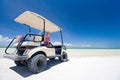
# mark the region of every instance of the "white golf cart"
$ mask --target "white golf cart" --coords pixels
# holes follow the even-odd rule
[[[57,56],[60,61],[64,62],[68,60],[68,58],[67,54],[65,50],[66,50],[66,48],[63,44],[62,29],[56,25],[52,23],[48,20],[41,16],[35,13],[28,11],[26,11],[15,19],[16,22],[26,25],[29,27],[29,33],[27,34],[23,37],[19,39],[19,41],[18,42],[17,38],[14,38],[7,47],[5,51],[6,55],[5,53],[4,57],[9,58],[13,60],[14,60],[14,61],[17,66],[26,65],[28,66],[28,69],[34,73],[38,73],[42,71],[46,68],[47,62],[48,59],[53,60],[54,60]],[[44,46],[43,43],[44,45],[43,41],[44,43],[44,37],[46,32],[50,32],[51,33],[56,32],[60,32],[61,36],[60,34],[61,40],[61,45],[54,45],[50,42],[49,41],[49,46]],[[43,31],[43,33],[41,34],[31,34],[31,28],[34,28],[38,30]],[[15,49],[14,53],[10,53],[8,49],[9,49],[12,44],[16,50]]]

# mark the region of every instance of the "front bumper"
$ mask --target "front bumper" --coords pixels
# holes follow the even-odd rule
[[[19,56],[14,54],[5,54],[4,57],[7,58],[11,59],[15,61],[26,60],[28,59],[28,56],[26,55]]]

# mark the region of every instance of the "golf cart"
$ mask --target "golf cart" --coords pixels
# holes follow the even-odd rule
[[[46,68],[47,64],[47,60],[54,60],[57,56],[58,58],[61,62],[64,62],[68,60],[68,57],[66,52],[66,48],[63,43],[62,30],[61,28],[56,25],[52,23],[48,20],[41,16],[35,13],[28,11],[26,11],[15,19],[16,22],[20,23],[29,27],[29,32],[24,36],[19,36],[19,38],[17,37],[13,39],[7,47],[5,51],[6,55],[5,53],[4,57],[14,60],[14,61],[17,66],[26,65],[27,65],[29,70],[34,73],[38,73],[43,71]],[[56,32],[60,32],[61,42],[62,43],[58,45],[54,45],[50,42],[49,41],[49,46],[41,45],[44,44],[44,37],[46,32],[52,33]],[[32,34],[31,32],[31,28],[32,28],[39,30],[44,32],[41,34]],[[15,49],[15,51],[11,53],[10,52],[8,49],[9,49],[11,45],[13,45]]]

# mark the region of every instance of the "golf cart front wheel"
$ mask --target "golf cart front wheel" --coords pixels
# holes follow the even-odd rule
[[[61,56],[60,55],[59,59],[61,62],[65,62],[68,61],[68,57],[67,53],[63,52]]]
[[[37,54],[39,55],[36,55],[29,60],[28,61],[28,67],[31,72],[36,73],[42,72],[46,67],[47,63],[46,57],[42,54]]]

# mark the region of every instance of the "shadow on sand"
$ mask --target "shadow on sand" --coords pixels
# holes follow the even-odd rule
[[[34,75],[34,73],[30,72],[27,67],[28,66],[13,66],[15,67],[10,67],[10,69],[14,70],[14,71],[23,77],[28,77],[32,75]],[[59,60],[48,60],[46,69],[43,71],[43,72],[50,69],[51,67],[57,65],[61,63]]]

